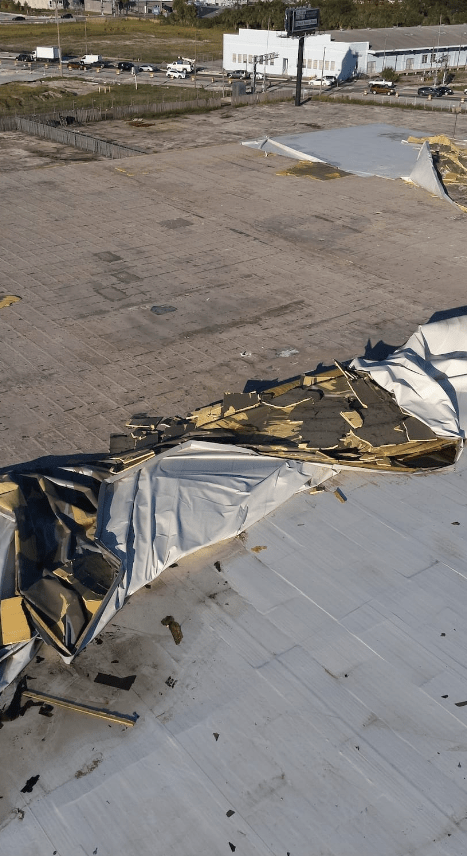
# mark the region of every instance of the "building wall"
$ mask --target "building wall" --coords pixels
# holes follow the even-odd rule
[[[51,10],[55,11],[56,5],[54,0],[27,0],[29,9]],[[63,0],[57,0],[57,8],[59,11],[63,11]],[[70,4],[70,11],[74,11],[73,10]]]
[[[241,69],[251,72],[253,68],[253,55],[277,52],[279,57],[268,61],[267,65],[258,65],[256,70],[270,74],[281,74],[295,76],[297,72],[298,39],[288,38],[284,34],[275,31],[240,29],[238,35],[224,34],[223,57],[223,66],[225,70],[230,71]],[[304,55],[303,78],[320,77],[324,74],[334,75],[343,80],[353,75],[357,61],[357,57],[346,43],[332,41],[329,34],[306,36],[304,47]]]
[[[379,73],[385,67],[393,68],[399,73],[417,71],[432,75],[446,68],[463,68],[467,63],[467,46],[458,45],[444,50],[435,48],[399,51],[376,52],[368,50],[359,63],[359,70],[371,75]]]
[[[84,8],[86,12],[90,12],[107,15],[112,15],[116,7],[116,0],[94,0],[84,0]]]

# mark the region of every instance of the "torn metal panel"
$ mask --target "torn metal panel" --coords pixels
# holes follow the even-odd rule
[[[417,161],[407,180],[437,197],[454,204],[448,195],[438,174],[434,163],[430,147],[428,141],[424,141],[421,147]]]
[[[464,315],[420,326],[407,342],[384,360],[376,362],[360,358],[352,361],[352,367],[359,372],[368,372],[378,386],[391,394],[401,409],[415,418],[418,423],[407,422],[411,436],[420,435],[419,423],[423,423],[437,437],[465,438],[467,429],[467,317]]]
[[[410,136],[407,142],[422,145],[418,161],[409,177],[409,180],[459,207],[464,211],[467,211],[467,147],[465,142],[456,142],[444,135],[439,135],[419,138]]]
[[[12,471],[0,479],[0,591],[3,647],[0,651],[0,687],[16,676],[41,639],[54,647],[68,663],[107,625],[131,594],[150,582],[175,561],[203,547],[237,536],[299,491],[316,488],[345,466],[393,472],[412,472],[418,469],[446,467],[458,458],[467,417],[466,321],[458,319],[421,328],[402,349],[379,365],[359,361],[320,372],[306,373],[260,390],[225,394],[224,399],[180,417],[134,417],[130,422],[129,448],[110,455],[88,467],[70,466],[41,471]],[[22,621],[12,622],[12,608],[24,610],[29,636]],[[183,636],[174,621],[170,628],[177,645]]]

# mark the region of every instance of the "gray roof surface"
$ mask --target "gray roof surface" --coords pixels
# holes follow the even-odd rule
[[[280,136],[268,139],[265,144],[261,141],[248,141],[243,144],[252,147],[259,144],[262,150],[271,151],[278,150],[276,143],[290,150],[291,157],[301,160],[309,156],[349,172],[362,176],[374,175],[391,179],[408,177],[417,162],[419,147],[405,143],[410,136],[420,137],[427,136],[423,132],[382,124],[357,125],[350,128],[318,131]]]
[[[370,49],[377,51],[386,51],[430,48],[467,45],[467,24],[446,25],[442,24],[441,29],[437,26],[394,27],[369,29],[341,30],[329,30],[333,39],[340,42],[370,42]]]

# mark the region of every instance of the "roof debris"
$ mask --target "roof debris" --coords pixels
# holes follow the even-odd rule
[[[312,490],[338,473],[341,467],[360,467],[377,471],[404,472],[444,467],[457,461],[462,445],[464,414],[459,414],[465,377],[460,364],[467,333],[467,319],[461,317],[424,326],[404,346],[379,364],[361,360],[316,372],[310,372],[254,390],[225,393],[223,399],[180,417],[136,415],[127,424],[130,433],[118,436],[118,446],[107,457],[85,466],[69,460],[65,466],[28,470],[23,466],[0,477],[0,539],[3,559],[0,574],[3,597],[0,603],[1,635],[0,690],[7,686],[36,654],[41,639],[56,649],[67,663],[97,637],[130,595],[196,549],[238,535],[301,489]],[[120,677],[99,673],[96,682],[128,690],[136,676]],[[161,622],[170,629],[176,645],[184,638],[179,624],[169,615]],[[26,692],[25,696],[56,705],[60,701]],[[333,493],[343,503],[347,499],[338,486]],[[63,704],[80,710],[80,706],[62,700]],[[252,548],[255,553],[265,549],[261,544]],[[173,687],[176,681],[170,677],[165,683]]]
[[[0,297],[0,309],[2,309],[20,301],[23,298],[13,295],[4,295]]]

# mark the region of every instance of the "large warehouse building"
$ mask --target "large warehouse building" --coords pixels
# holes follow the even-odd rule
[[[398,73],[421,71],[429,75],[446,68],[455,69],[467,65],[467,24],[430,27],[411,27],[332,31],[307,36],[305,40],[303,75],[307,77],[318,77],[332,73],[343,81],[356,72],[371,75],[380,73],[384,67],[393,67]],[[244,29],[240,29],[237,35],[224,34],[224,68],[229,71],[239,69],[252,70],[253,57],[267,53],[276,52],[278,56],[267,63],[266,72],[294,76],[297,70],[298,39],[287,37],[285,32]]]

